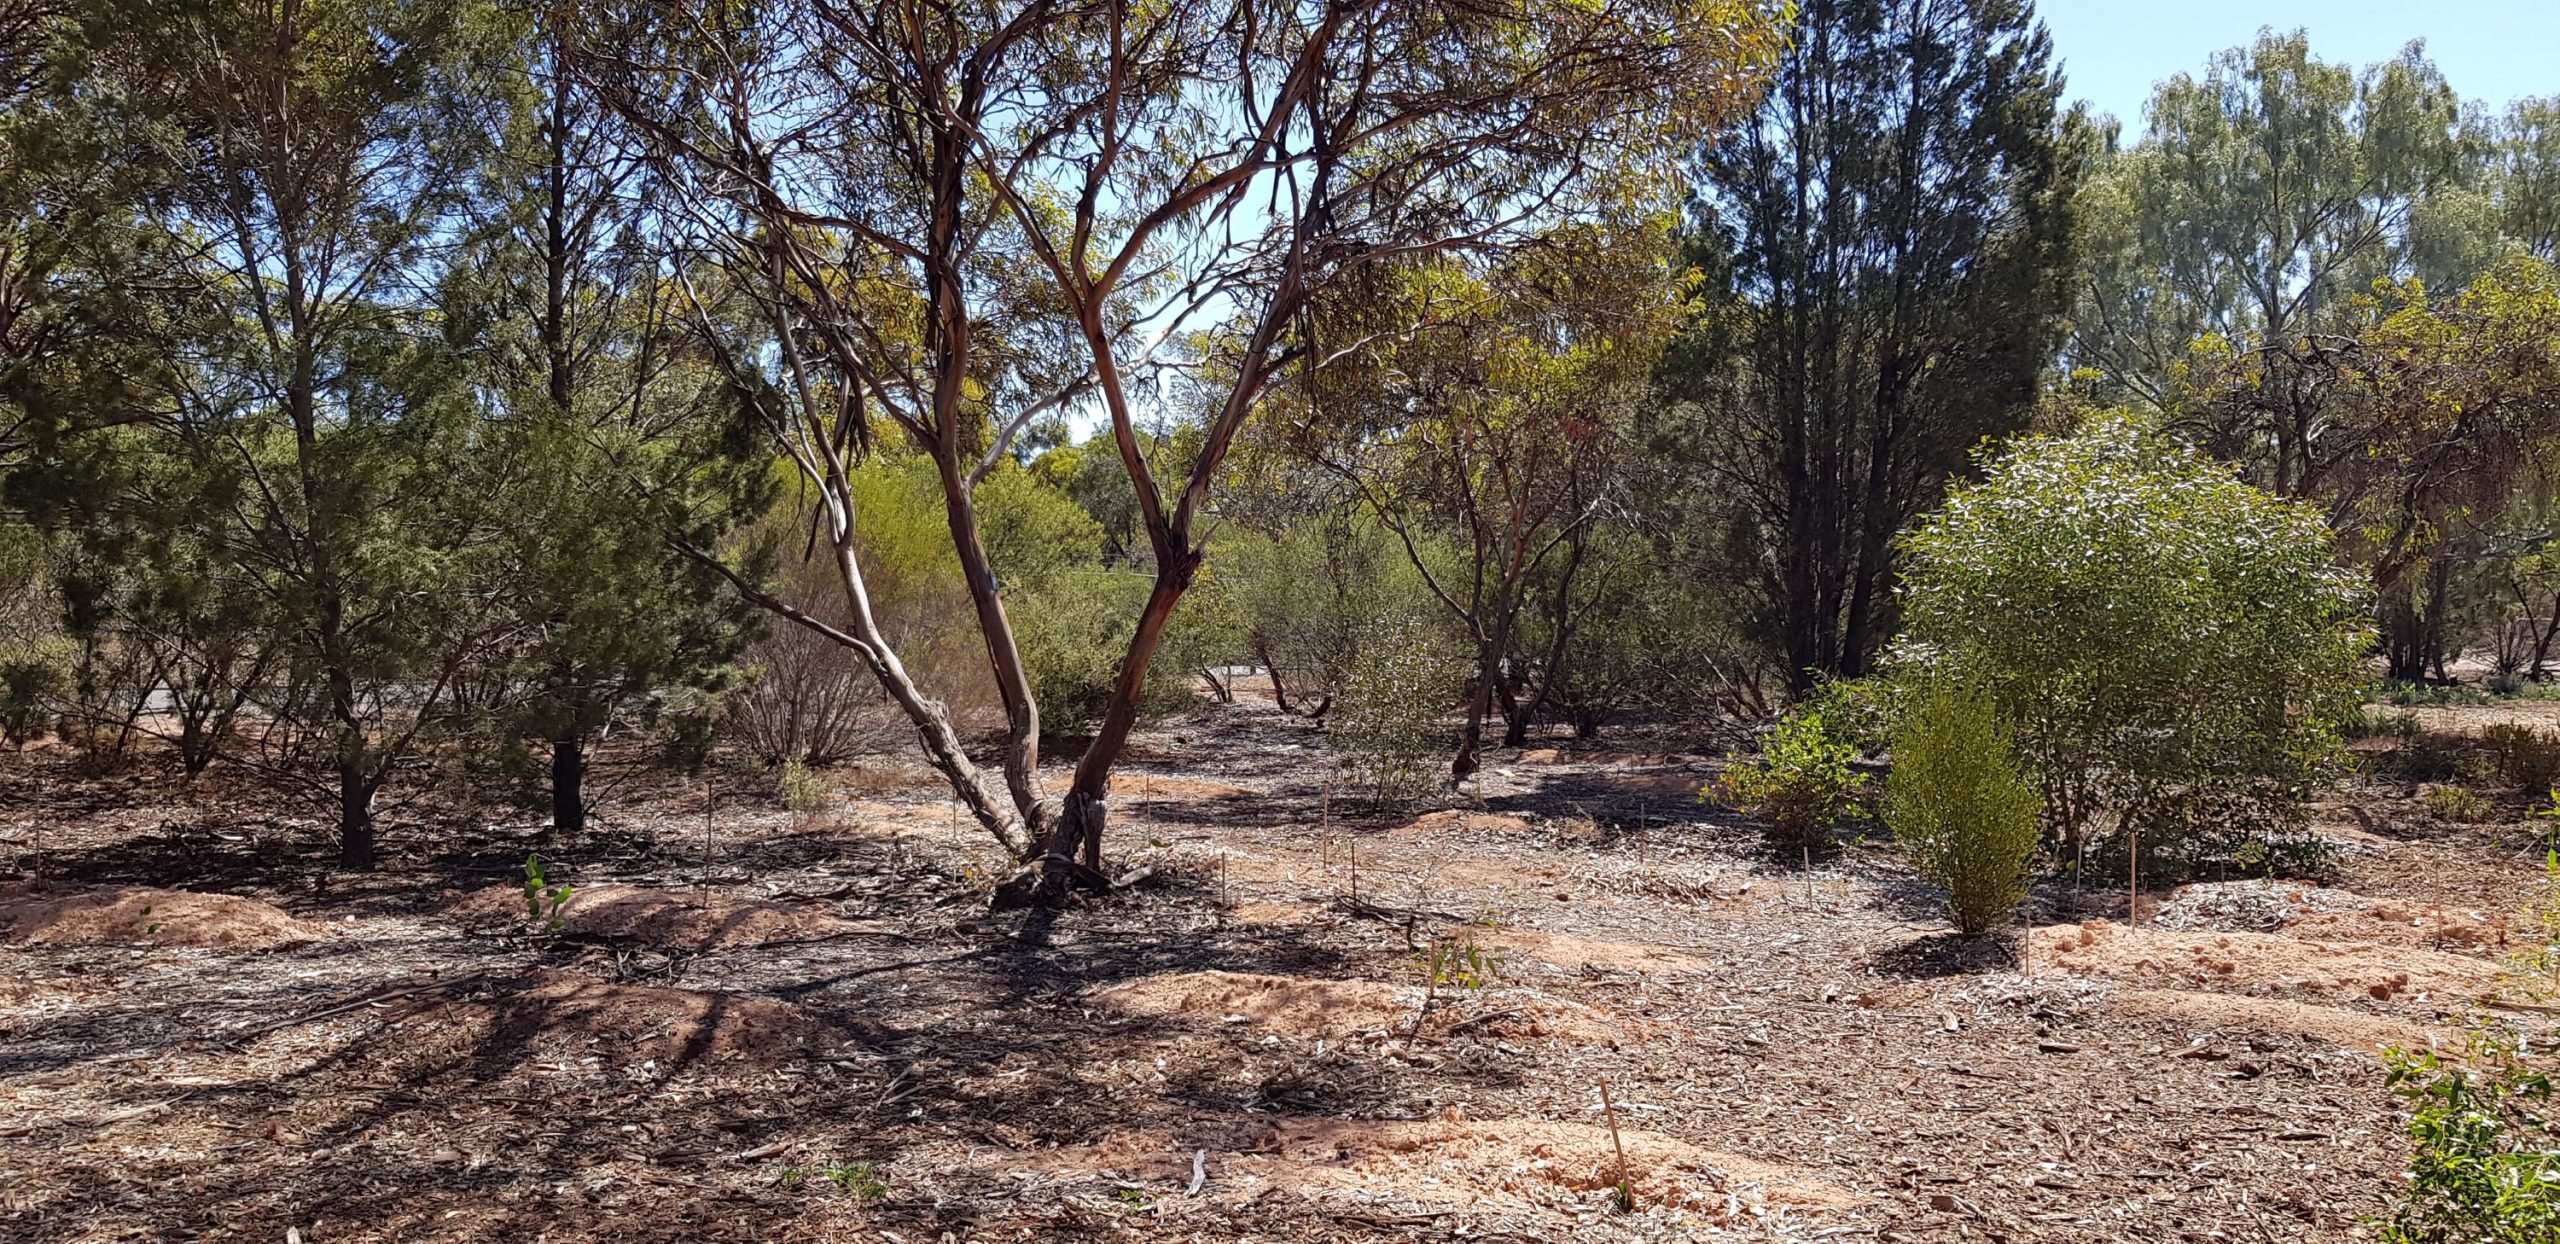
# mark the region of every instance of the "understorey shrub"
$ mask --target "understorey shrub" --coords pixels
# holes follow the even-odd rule
[[[1912,683],[1978,688],[2016,728],[2020,761],[2042,793],[2045,833],[2061,858],[2099,854],[2101,833],[2189,871],[2250,841],[2300,833],[2313,795],[2345,771],[2344,726],[2358,714],[2371,635],[2361,580],[2338,565],[2325,517],[2314,508],[2274,497],[2129,416],[2102,418],[2074,436],[2026,436],[1985,460],[1983,481],[1954,489],[1946,506],[1907,538],[1902,598],[1905,627],[1888,666]]]
[[[827,781],[808,766],[795,758],[785,760],[780,768],[778,784],[782,798],[796,828],[806,828],[824,809],[830,793]]]
[[[2501,783],[2521,791],[2538,794],[2551,790],[2560,780],[2560,734],[2519,723],[2501,722],[2486,726],[2480,732],[2481,747],[2488,757],[2494,774]]]
[[[1853,766],[1860,756],[1857,742],[1828,709],[1819,701],[1808,701],[1783,716],[1762,742],[1759,755],[1733,763],[1713,787],[1716,799],[1763,822],[1774,845],[1793,848],[1821,845],[1829,842],[1831,828],[1853,817],[1865,788],[1864,776]]]
[[[1326,721],[1328,734],[1347,792],[1384,807],[1408,803],[1432,791],[1443,772],[1456,732],[1449,715],[1459,689],[1461,665],[1447,638],[1427,615],[1413,611],[1390,615],[1367,627]]]
[[[55,702],[71,685],[68,661],[69,643],[59,640],[51,642],[38,641],[0,648],[0,742],[16,749],[40,735],[50,726]]]
[[[1980,694],[1942,688],[1925,697],[1903,720],[1892,741],[1890,774],[1883,809],[1885,822],[1920,874],[1947,891],[1949,914],[1963,934],[1977,935],[2006,923],[2026,894],[2025,877],[2038,841],[2041,798],[2022,776],[2014,754],[2011,730]]]
[[[2413,1145],[2406,1187],[2375,1226],[2385,1244],[2544,1244],[2560,1237],[2560,1136],[2553,1131],[2551,1075],[2530,1060],[2514,1032],[2486,1027],[2473,1035],[2463,1059],[2449,1060],[2432,1051],[2389,1051],[2387,1084],[2411,1111],[2407,1130]]]
[[[2422,800],[2432,816],[2439,821],[2456,824],[2484,823],[2494,818],[2495,810],[2491,801],[2466,786],[2454,784],[2439,784],[2424,788]]]
[[[2415,714],[2402,710],[2364,705],[2346,722],[2345,729],[2348,738],[2386,738],[2406,740],[2417,737],[2422,728]]]

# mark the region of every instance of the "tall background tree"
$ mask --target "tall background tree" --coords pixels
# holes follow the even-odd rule
[[[613,113],[579,83],[564,59],[580,9],[548,4],[508,16],[519,49],[502,103],[461,259],[447,269],[439,293],[452,339],[503,416],[486,425],[490,456],[506,466],[491,495],[504,499],[501,533],[505,611],[518,622],[503,657],[484,676],[486,726],[504,748],[529,735],[548,745],[548,803],[556,829],[573,834],[585,825],[587,756],[596,735],[651,708],[668,689],[715,689],[746,638],[750,616],[723,578],[678,551],[676,541],[713,548],[773,500],[767,453],[746,422],[730,379],[704,352],[680,284],[686,257],[665,244],[655,183]]]
[[[2057,110],[2061,82],[2030,6],[2010,0],[1817,0],[1801,7],[1797,35],[1757,116],[1742,132],[1709,148],[1696,189],[1696,258],[1714,282],[1701,323],[1665,371],[1686,431],[1666,439],[1718,477],[1753,536],[1736,576],[1758,587],[1797,689],[1819,676],[1865,672],[1890,631],[1893,536],[1936,501],[1974,443],[2024,424],[2066,310],[2081,123]]]
[[[2407,682],[2442,675],[2464,615],[2495,599],[2500,568],[2549,544],[2546,505],[2550,391],[2535,358],[2541,264],[2550,258],[2550,101],[2520,100],[2502,118],[2465,104],[2418,44],[2361,71],[2316,57],[2305,32],[2271,32],[2213,58],[2201,75],[2166,78],[2149,101],[2140,140],[2104,155],[2085,195],[2088,262],[2062,363],[2075,397],[2142,405],[2167,416],[2166,427],[2281,496],[2315,502],[2373,583],[2389,677]]]

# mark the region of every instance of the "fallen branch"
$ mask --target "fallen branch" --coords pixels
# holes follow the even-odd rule
[[[484,983],[490,979],[486,971],[453,978],[379,990],[308,1014],[272,1023],[221,1040],[221,1044],[236,1049],[257,1038],[291,1027],[319,1021],[386,1001],[459,987],[467,984]]]
[[[1434,919],[1457,923],[1469,923],[1472,918],[1461,914],[1425,909],[1400,909],[1349,896],[1338,896],[1330,902],[1333,909],[1353,916],[1377,919],[1390,924],[1407,925],[1422,919]]]

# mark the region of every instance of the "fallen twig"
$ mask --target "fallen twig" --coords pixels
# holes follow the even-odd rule
[[[489,981],[489,972],[476,972],[457,977],[376,991],[308,1014],[272,1023],[223,1039],[220,1043],[236,1049],[255,1039],[284,1029],[333,1017],[381,1002]]]

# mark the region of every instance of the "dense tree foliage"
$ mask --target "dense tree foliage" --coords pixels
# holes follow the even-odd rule
[[[1802,8],[1798,35],[1755,121],[1708,151],[1698,191],[1700,263],[1717,278],[1696,340],[1673,355],[1672,390],[1695,413],[1683,449],[1711,466],[1752,538],[1736,574],[1760,590],[1798,689],[1816,675],[1865,670],[1891,632],[1892,537],[1932,503],[1977,440],[2022,426],[2050,358],[2068,295],[2077,123],[2056,113],[2061,86],[2043,30],[2015,0],[1813,1]]]

